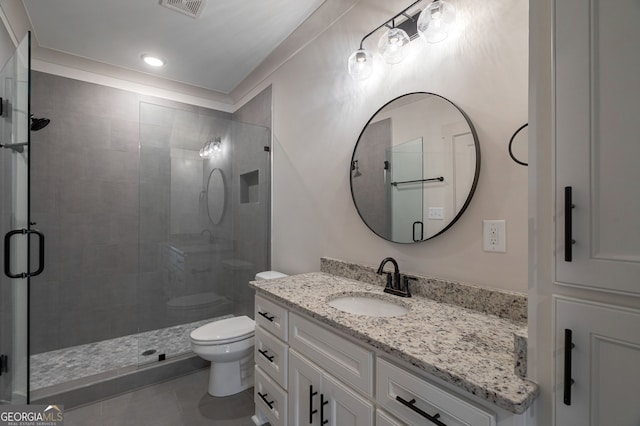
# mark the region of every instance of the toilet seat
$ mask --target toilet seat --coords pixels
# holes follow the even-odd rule
[[[240,316],[217,321],[203,325],[191,332],[190,337],[193,343],[201,345],[222,345],[245,340],[253,336],[255,328],[255,321],[246,316]]]

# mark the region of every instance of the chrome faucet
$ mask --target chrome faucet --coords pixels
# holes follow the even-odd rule
[[[387,274],[387,283],[384,292],[403,297],[411,297],[408,282],[409,279],[415,279],[412,277],[404,276],[401,284],[401,276],[397,261],[390,257],[386,257],[381,263],[377,270],[377,274],[381,275],[385,273]],[[389,272],[384,272],[383,269],[388,262],[392,263],[394,267],[394,273]]]

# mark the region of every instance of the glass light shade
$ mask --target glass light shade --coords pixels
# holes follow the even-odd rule
[[[354,80],[363,80],[368,78],[372,74],[373,68],[373,58],[370,53],[363,49],[359,49],[348,57],[348,71]]]
[[[445,1],[439,0],[435,0],[426,7],[421,13],[417,22],[417,31],[421,38],[430,43],[437,43],[447,38],[450,32],[455,25],[456,19],[456,12],[454,6]]]
[[[399,28],[390,28],[380,39],[378,45],[378,50],[385,61],[390,64],[396,64],[402,61],[406,54],[406,50],[405,46],[410,43],[410,39],[405,31]]]

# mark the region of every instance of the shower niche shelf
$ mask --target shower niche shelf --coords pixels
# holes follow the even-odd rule
[[[259,203],[259,170],[255,170],[240,175],[240,204]]]

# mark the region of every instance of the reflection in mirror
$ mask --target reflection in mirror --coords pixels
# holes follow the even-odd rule
[[[427,240],[445,231],[459,218],[469,203],[476,186],[480,167],[480,152],[476,132],[466,114],[447,99],[431,93],[411,93],[395,99],[384,106],[370,119],[360,135],[352,156],[350,179],[353,199],[360,216],[370,229],[383,238],[397,243],[409,243]]]
[[[225,195],[224,178],[222,172],[219,168],[214,168],[210,173],[207,186],[207,210],[209,218],[214,225],[219,224],[223,218],[225,205]]]

